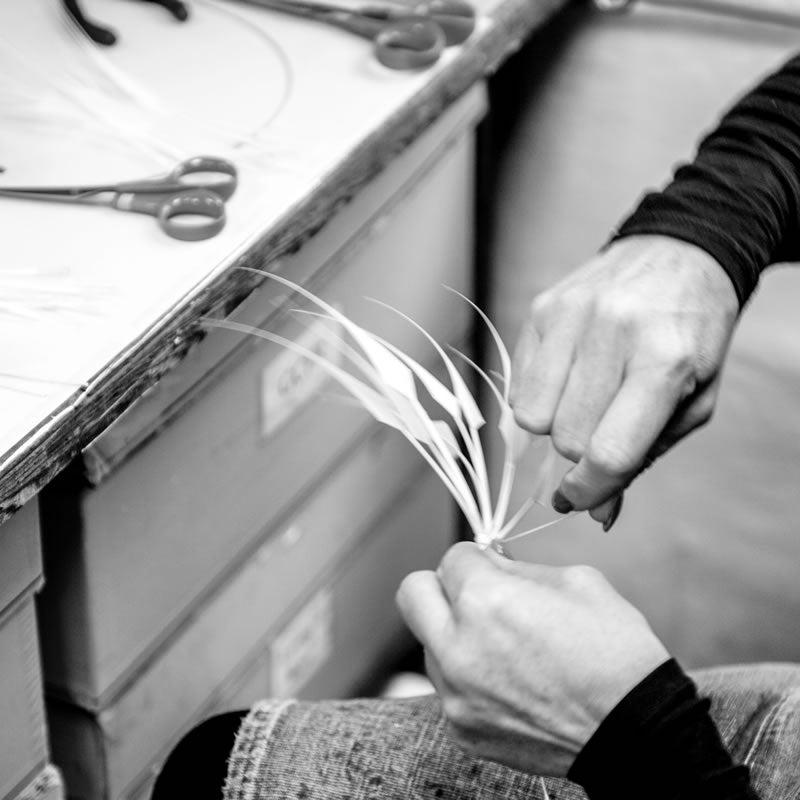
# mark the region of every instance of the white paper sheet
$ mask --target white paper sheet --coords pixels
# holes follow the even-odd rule
[[[87,302],[91,312],[55,308],[24,314],[0,312],[0,453],[7,453],[28,433],[32,418],[41,419],[65,400],[65,388],[83,386],[199,288],[219,274],[260,235],[318,187],[323,178],[430,79],[431,71],[396,73],[375,62],[370,43],[338,29],[228,0],[193,0],[190,20],[180,24],[159,7],[113,0],[83,0],[86,13],[117,28],[121,40],[111,49],[83,45],[72,35],[59,4],[44,0],[0,4],[0,165],[0,185],[109,181],[143,177],[168,171],[180,157],[205,154],[233,159],[239,170],[239,187],[227,206],[226,230],[211,240],[189,243],[169,239],[152,217],[100,208],[0,198],[0,237],[4,269],[55,272]],[[111,72],[95,65],[96,57],[112,63]],[[40,396],[53,381],[52,395]]]

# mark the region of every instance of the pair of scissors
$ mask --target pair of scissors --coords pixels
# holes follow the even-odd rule
[[[224,159],[199,155],[182,161],[165,175],[134,181],[95,185],[50,187],[46,186],[8,187],[0,186],[0,195],[5,197],[108,206],[118,210],[142,213],[155,216],[162,230],[173,238],[185,241],[197,241],[211,238],[220,232],[225,224],[225,201],[232,196],[237,186],[237,172],[234,164]]]
[[[309,18],[339,27],[373,41],[377,60],[385,66],[397,70],[410,70],[424,68],[436,62],[446,46],[460,44],[470,36],[475,26],[475,10],[467,0],[421,0],[407,4],[400,1],[378,0],[374,2],[338,3],[328,0],[249,0],[254,4],[274,10]]]

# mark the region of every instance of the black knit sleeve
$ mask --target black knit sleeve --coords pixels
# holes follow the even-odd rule
[[[769,264],[800,259],[800,55],[795,57],[738,101],[700,145],[694,161],[677,169],[671,182],[663,191],[645,195],[638,207],[622,224],[612,239],[638,234],[661,234],[687,241],[702,248],[718,261],[733,281],[741,306],[745,303],[757,284],[760,274]]]
[[[699,697],[695,685],[674,660],[669,660],[655,670],[637,686],[613,709],[578,755],[568,774],[569,779],[583,786],[591,800],[734,800],[759,800],[751,785],[748,768],[733,763],[709,714],[709,701]]]

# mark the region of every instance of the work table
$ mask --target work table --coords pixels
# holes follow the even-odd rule
[[[392,73],[368,62],[370,48],[362,41],[301,20],[277,17],[269,31],[284,47],[289,64],[303,52],[331,54],[328,68],[292,74],[291,97],[271,96],[276,112],[257,153],[245,154],[240,165],[240,187],[228,207],[229,225],[219,236],[200,244],[170,241],[149,217],[3,199],[3,247],[15,255],[6,268],[52,271],[64,286],[88,286],[88,306],[68,315],[64,324],[46,310],[30,319],[13,315],[0,320],[5,352],[0,359],[0,520],[27,502],[85,446],[182,359],[193,343],[204,335],[203,318],[223,315],[245,298],[262,279],[238,267],[275,268],[281,258],[314,236],[331,216],[423,132],[470,87],[497,69],[533,30],[553,15],[568,0],[508,0],[478,4],[481,14],[476,31],[464,45],[449,49],[439,64],[419,73]],[[16,165],[3,134],[4,183],[101,179],[96,175],[70,172],[70,163],[58,165],[63,175],[43,176],[39,164]],[[47,242],[57,242],[59,257],[45,256]],[[302,131],[290,124],[295,119],[316,120]],[[190,37],[189,26],[169,31],[172,37]],[[237,6],[237,14],[266,13],[258,9]],[[147,175],[147,167],[137,165],[129,177]],[[210,14],[216,6],[198,4],[197,10]]]
[[[192,243],[170,238],[152,216],[99,207],[1,197],[0,236],[7,256],[0,271],[0,616],[0,771],[0,800],[73,797],[88,800],[144,800],[171,745],[199,719],[268,696],[343,697],[384,676],[409,643],[393,595],[404,575],[435,564],[458,533],[455,506],[441,482],[403,438],[352,404],[331,401],[333,382],[296,352],[236,331],[212,329],[222,318],[265,328],[294,345],[343,361],[340,333],[328,320],[291,313],[304,303],[258,272],[284,275],[440,374],[441,365],[418,331],[369,297],[403,311],[444,345],[469,349],[474,313],[442,286],[470,295],[475,288],[476,129],[487,108],[486,78],[567,0],[483,1],[473,35],[426,70],[395,72],[377,63],[370,43],[331,27],[229,0],[192,0],[190,21],[178,24],[154,4],[93,0],[86,10],[119,31],[119,43],[107,51],[70,36],[57,3],[35,0],[0,8],[1,187],[91,185],[165,175],[180,161],[203,154],[233,162],[239,179],[218,235]]]

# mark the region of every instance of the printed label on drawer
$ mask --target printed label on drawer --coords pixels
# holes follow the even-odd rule
[[[287,625],[275,639],[271,647],[272,695],[280,697],[293,696],[305,685],[329,657],[332,651],[332,598],[329,590],[325,589],[317,593],[314,597]]]
[[[318,364],[298,353],[287,349],[279,354],[269,366],[265,368],[262,374],[261,404],[262,408],[262,434],[267,437],[282,425],[325,384],[329,377],[327,372]],[[328,361],[338,365],[341,360],[341,353],[336,344],[337,338],[341,336],[341,326],[334,320],[320,318],[316,320],[300,335],[294,340],[298,346],[316,353]]]

